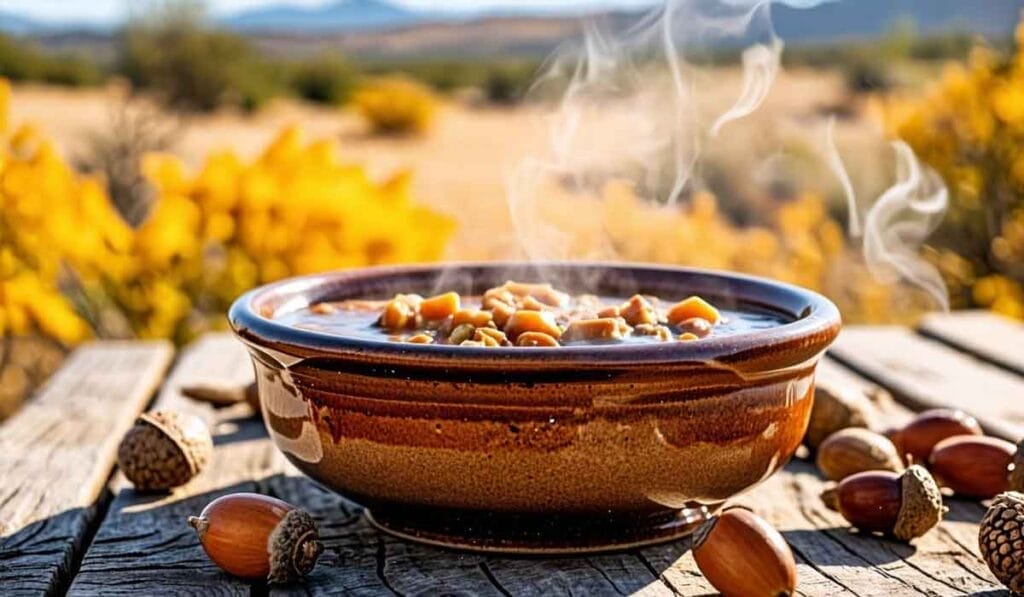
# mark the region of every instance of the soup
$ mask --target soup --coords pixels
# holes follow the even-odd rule
[[[587,294],[573,295],[556,289],[549,284],[530,284],[511,281],[488,290],[480,296],[465,296],[449,292],[426,298],[416,294],[400,294],[389,300],[348,300],[318,303],[280,315],[277,320],[292,326],[341,336],[412,343],[486,347],[548,347],[603,344],[680,342],[698,341],[712,336],[738,333],[778,326],[785,322],[781,316],[768,312],[720,309],[697,295],[670,302],[648,294],[618,297]]]

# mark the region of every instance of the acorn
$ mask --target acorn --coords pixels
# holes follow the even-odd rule
[[[891,430],[886,434],[895,445],[908,464],[927,462],[930,454],[935,445],[946,438],[961,435],[982,435],[982,431],[976,419],[960,410],[940,409],[932,409],[920,413],[902,428]]]
[[[962,496],[983,499],[991,498],[1007,490],[1024,491],[1022,469],[1024,469],[1024,441],[1018,446],[998,438],[968,435],[950,437],[936,444],[929,457],[929,466],[939,484]]]
[[[866,395],[856,387],[850,385],[819,378],[815,387],[815,397],[804,441],[808,448],[815,450],[825,438],[839,430],[852,427],[870,428],[874,418],[874,407]]]
[[[746,508],[732,507],[709,519],[694,534],[692,552],[699,569],[712,586],[724,595],[761,596],[770,597],[792,595],[796,591],[797,575],[794,558],[790,548],[780,533],[764,520]]]
[[[859,473],[846,478],[837,485],[824,491],[821,496],[828,507],[839,512],[853,526],[861,531],[881,533],[892,536],[902,541],[909,541],[924,534],[939,523],[945,510],[939,488],[927,470],[918,465],[913,465],[901,474],[887,471],[871,471]]]
[[[200,472],[211,458],[213,449],[212,439],[206,424],[196,416],[169,411],[152,411],[140,415],[133,426],[122,439],[118,449],[118,465],[129,481],[140,491],[165,491],[185,484]]]
[[[896,448],[890,440],[882,435],[863,428],[848,428],[833,433],[819,445],[816,460],[818,468],[826,478],[837,481],[856,473],[872,470],[886,470],[901,473],[904,467]]]
[[[239,577],[254,580],[266,580],[271,583],[288,583],[302,578],[312,570],[323,549],[316,523],[310,514],[282,500],[254,493],[234,493],[217,498],[206,506],[200,515],[188,517],[188,523],[195,531],[206,554],[222,570]]]
[[[200,384],[181,387],[180,392],[185,396],[203,402],[207,402],[217,406],[229,406],[245,400],[255,411],[259,412],[259,401],[256,382],[253,382],[244,386],[232,385],[227,386]]]
[[[995,498],[981,521],[979,531],[979,546],[982,557],[994,576],[1014,594],[1024,593],[1024,494],[1013,491],[1001,494]]]

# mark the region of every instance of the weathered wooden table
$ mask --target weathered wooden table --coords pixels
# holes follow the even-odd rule
[[[698,572],[686,540],[617,554],[553,559],[502,557],[460,553],[403,542],[371,528],[356,505],[323,489],[296,472],[272,446],[261,423],[244,403],[218,410],[180,395],[182,385],[209,383],[244,385],[252,374],[246,354],[229,335],[206,336],[176,357],[168,344],[100,342],[80,347],[40,393],[0,429],[0,594],[132,595],[287,593],[344,594],[485,594],[489,595],[574,594],[703,594],[714,592]],[[823,364],[820,375],[838,377],[872,391],[883,415],[894,423],[909,417],[912,409],[955,405],[976,415],[988,432],[1016,441],[1024,435],[1024,326],[983,313],[960,313],[929,318],[917,332],[901,328],[849,327]],[[799,458],[740,500],[783,531],[799,562],[800,593],[809,595],[1004,594],[977,555],[977,524],[985,509],[978,503],[949,498],[950,511],[941,526],[910,546],[850,532],[838,515],[826,509],[817,496],[824,483],[811,464]],[[223,574],[207,560],[185,519],[217,496],[238,491],[254,491],[277,496],[306,508],[318,518],[327,548],[313,574],[301,585],[276,589],[244,582]],[[193,482],[170,496],[139,495],[113,469],[117,442],[139,412],[147,408],[173,408],[200,414],[216,433],[214,462]]]

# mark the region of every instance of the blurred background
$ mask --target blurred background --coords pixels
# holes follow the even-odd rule
[[[253,286],[295,274],[386,263],[521,258],[525,252],[506,198],[510,170],[547,139],[537,122],[545,103],[527,92],[549,53],[580,34],[585,20],[598,20],[615,32],[634,22],[651,3],[625,0],[434,2],[419,0],[232,0],[137,2],[118,0],[0,0],[0,419],[8,415],[58,366],[69,348],[90,338],[168,338],[180,344],[208,329],[223,327],[226,308],[237,295]],[[706,147],[680,202],[668,206],[614,185],[596,202],[568,184],[550,190],[531,215],[568,237],[572,255],[736,269],[801,284],[830,295],[850,322],[909,322],[931,304],[896,281],[873,277],[864,264],[862,242],[851,234],[846,189],[821,158],[828,122],[855,192],[867,202],[883,194],[897,176],[891,140],[902,139],[943,178],[950,192],[946,216],[918,252],[945,280],[952,308],[983,308],[1024,319],[1024,37],[1020,0],[847,0],[804,10],[775,6],[774,26],[786,43],[779,77],[760,109]],[[702,92],[727,103],[742,77],[740,49],[721,45],[705,52]]]

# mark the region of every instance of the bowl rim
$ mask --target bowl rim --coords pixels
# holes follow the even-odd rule
[[[296,309],[308,306],[310,300],[304,294],[323,285],[413,275],[439,274],[444,271],[482,269],[504,270],[531,267],[528,262],[444,262],[425,265],[382,266],[333,271],[284,279],[252,289],[235,300],[228,312],[229,326],[247,344],[258,346],[272,345],[279,350],[297,349],[305,355],[312,353],[325,357],[351,355],[381,359],[445,361],[456,359],[511,366],[552,361],[570,361],[595,365],[623,363],[658,363],[738,361],[755,352],[794,352],[813,355],[822,353],[838,334],[841,323],[840,311],[830,300],[818,293],[790,284],[756,276],[709,269],[634,263],[572,262],[549,262],[538,267],[592,269],[604,272],[617,270],[633,274],[691,276],[710,278],[727,285],[747,285],[782,294],[806,305],[795,320],[770,328],[706,338],[699,341],[642,344],[582,345],[551,347],[469,347],[446,345],[405,343],[345,336],[290,326],[258,313],[259,304],[274,296],[291,296],[294,303],[286,308]],[[765,301],[761,306],[784,312],[783,307]],[[793,358],[792,366],[801,362],[801,358]]]

